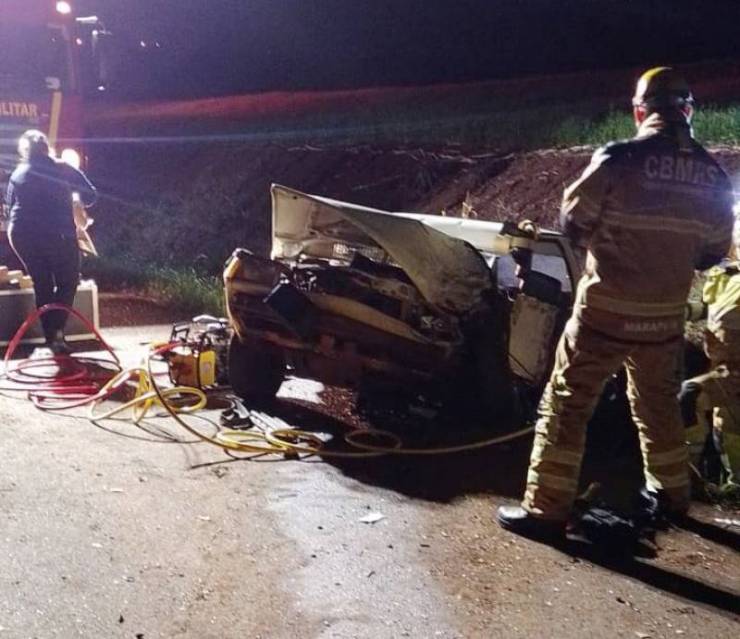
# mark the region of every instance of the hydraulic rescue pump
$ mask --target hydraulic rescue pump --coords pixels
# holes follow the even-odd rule
[[[228,384],[228,347],[231,331],[226,318],[216,318],[205,314],[174,325],[171,332],[170,343],[177,344],[165,356],[169,369],[169,375],[173,385],[188,386],[204,389]]]

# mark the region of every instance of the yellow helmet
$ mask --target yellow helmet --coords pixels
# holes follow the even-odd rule
[[[636,107],[644,107],[650,111],[672,108],[680,109],[693,105],[694,100],[687,81],[671,67],[655,67],[642,74],[638,81],[632,103]]]

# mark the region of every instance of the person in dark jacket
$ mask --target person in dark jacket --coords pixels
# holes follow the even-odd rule
[[[77,196],[86,207],[92,205],[96,199],[96,190],[83,173],[70,165],[50,157],[48,140],[42,132],[30,129],[21,136],[18,146],[20,161],[9,180],[5,200],[9,213],[8,237],[11,245],[33,280],[37,307],[55,303],[72,307],[79,279],[80,258],[73,212],[73,197]],[[68,313],[64,311],[51,311],[42,316],[41,321],[47,344],[55,354],[69,351],[64,339],[64,329]]]

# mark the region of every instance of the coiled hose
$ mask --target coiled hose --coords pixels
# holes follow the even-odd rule
[[[182,343],[176,342],[151,347],[142,366],[122,370],[119,358],[93,325],[75,309],[58,304],[50,304],[32,313],[21,326],[9,344],[4,359],[5,371],[0,378],[9,384],[0,388],[5,391],[23,391],[37,408],[46,411],[62,411],[88,406],[87,418],[95,422],[111,418],[131,410],[133,424],[139,424],[155,406],[163,408],[178,425],[199,440],[227,451],[260,455],[272,454],[291,457],[314,456],[341,458],[367,458],[390,454],[424,456],[450,454],[479,449],[511,441],[534,431],[531,425],[506,434],[460,445],[431,448],[406,448],[398,435],[386,430],[363,428],[353,429],[344,435],[344,442],[354,450],[330,450],[325,447],[325,441],[315,433],[293,428],[257,428],[253,430],[219,429],[214,436],[206,435],[183,420],[183,415],[192,414],[206,407],[208,396],[202,389],[186,386],[163,387],[157,380],[158,375],[152,369],[152,362]],[[59,356],[23,360],[13,366],[12,357],[30,326],[45,313],[54,310],[65,310],[79,319],[94,335],[110,358]],[[128,389],[134,388],[133,397],[112,408],[100,410],[101,404]]]

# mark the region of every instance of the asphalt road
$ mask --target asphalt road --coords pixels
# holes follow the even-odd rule
[[[739,516],[697,506],[698,519],[713,525],[661,535],[657,559],[613,566],[579,545],[556,549],[512,536],[491,522],[493,506],[514,500],[523,480],[528,441],[473,454],[417,460],[381,458],[343,463],[274,459],[234,460],[213,446],[196,442],[176,425],[157,419],[142,430],[123,420],[96,425],[80,416],[43,414],[24,399],[1,396],[0,467],[0,639],[193,637],[198,639],[352,637],[378,639],[404,637],[556,638],[617,637],[738,637],[740,562],[736,539],[713,520]],[[313,382],[293,380],[282,389],[286,407],[292,395],[304,400],[298,411],[283,410],[281,418],[322,420],[322,388]],[[167,327],[106,330],[105,335],[133,364],[142,352],[138,342],[167,337]],[[360,520],[375,513],[384,517],[371,524]]]

